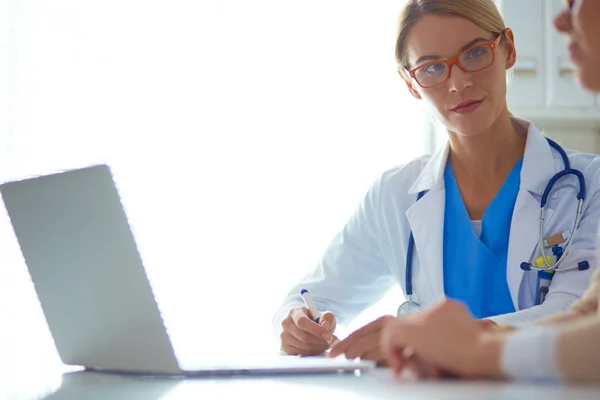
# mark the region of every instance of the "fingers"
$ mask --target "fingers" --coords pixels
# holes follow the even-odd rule
[[[487,319],[481,319],[477,321],[478,326],[483,330],[487,332],[511,332],[517,329],[513,326],[504,324],[500,325],[491,320]]]
[[[337,336],[333,335],[332,338],[330,345],[330,346],[334,346],[341,341]]]
[[[401,373],[406,363],[406,358],[403,353],[403,349],[399,349],[392,352],[387,358],[387,362],[389,367],[394,371],[394,375],[397,376]]]
[[[308,333],[316,338],[320,338],[324,340],[331,340],[331,334],[329,330],[323,326],[318,324],[310,318],[308,314],[308,310],[304,308],[299,308],[292,310],[291,317],[293,324],[301,330]]]
[[[499,329],[499,326],[494,321],[487,319],[481,319],[477,321],[478,324],[483,330],[488,331],[493,331]]]
[[[321,338],[316,337],[302,330],[295,326],[292,323],[288,330],[287,328],[285,331],[293,336],[300,341],[304,343],[316,346],[321,346],[325,343],[329,348],[329,341],[325,339],[325,336],[331,338],[330,334],[322,336]]]
[[[395,319],[387,322],[383,328],[380,337],[379,346],[380,344],[380,350],[385,358],[394,354],[395,349],[403,349],[406,343],[405,336],[405,332],[408,325],[407,321],[404,319]]]
[[[370,350],[359,356],[362,360],[368,360],[376,362],[378,367],[385,367],[389,366],[388,360],[384,357],[383,356],[379,348],[379,346],[374,347],[376,348]]]
[[[425,362],[411,351],[399,350],[395,350],[388,359],[389,365],[393,371],[395,377],[403,379],[438,379],[444,376],[441,371],[433,365]]]
[[[415,355],[413,348],[408,346],[414,344],[408,340],[415,335],[412,334],[415,330],[414,325],[410,320],[404,319],[396,319],[387,322],[382,331],[380,338],[379,350],[381,354],[380,357],[386,361],[394,371],[396,376],[400,375],[404,370],[408,371],[409,375],[416,378],[433,377],[437,377],[437,370],[431,366],[425,363]]]
[[[344,352],[344,353],[348,359],[353,359],[358,357],[365,358],[366,355],[370,353],[375,353],[380,354],[379,347],[379,331],[359,338],[354,341]]]
[[[423,379],[436,379],[440,377],[440,373],[438,369],[432,365],[425,362],[418,357],[413,355],[409,359],[405,361],[405,368],[411,372],[416,378]]]
[[[332,333],[335,331],[336,325],[336,319],[333,313],[329,312],[325,312],[321,314],[320,323],[321,326],[328,330]]]
[[[286,346],[282,347],[282,350],[285,355],[290,356],[303,356],[307,357],[312,356],[318,356],[323,354],[323,351],[319,351],[316,349],[309,350],[301,349],[291,345],[287,344]]]
[[[341,354],[345,354],[349,358],[355,358],[363,355],[379,346],[380,335],[382,327],[389,321],[396,319],[390,316],[384,316],[357,330],[351,334],[345,339],[341,341],[331,348],[330,357],[335,357]]]
[[[308,356],[321,354],[325,352],[329,346],[327,342],[323,341],[319,344],[314,344],[303,342],[292,335],[288,332],[283,331],[281,335],[281,339],[282,347],[283,352],[288,355],[304,355]]]
[[[287,355],[312,355],[321,354],[330,347],[328,341],[332,340],[332,335],[330,331],[323,326],[318,324],[309,317],[309,311],[304,308],[298,308],[290,311],[287,318],[282,321],[281,348]],[[335,323],[335,317],[329,312],[326,321],[329,326]]]
[[[352,338],[349,337],[345,339],[340,341],[339,341],[331,347],[330,354],[329,352],[329,357],[336,357],[340,355],[345,353],[350,346],[351,346],[353,342]]]
[[[333,346],[330,352],[330,356],[335,357],[341,354],[345,354],[346,358],[351,359],[359,357],[365,359],[376,361],[379,361],[383,359],[380,349],[380,331],[371,332],[367,331],[359,332],[358,331]]]

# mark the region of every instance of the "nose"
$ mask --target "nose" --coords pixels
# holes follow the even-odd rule
[[[557,30],[562,33],[567,33],[571,32],[572,28],[571,19],[571,13],[568,9],[564,9],[557,15],[554,20],[554,24]]]
[[[457,92],[461,92],[468,88],[472,86],[472,74],[462,70],[456,63],[451,66],[450,73],[448,80],[449,87],[450,91]]]

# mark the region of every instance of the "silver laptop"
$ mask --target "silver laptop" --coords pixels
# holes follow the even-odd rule
[[[181,365],[176,356],[163,322],[109,167],[104,164],[0,184],[0,191],[60,357],[65,364],[83,366],[88,369],[128,373],[182,375],[205,375],[311,373],[365,370],[374,367],[372,362],[318,357],[289,357],[276,354],[259,357],[219,360],[209,359],[201,360],[191,368]]]

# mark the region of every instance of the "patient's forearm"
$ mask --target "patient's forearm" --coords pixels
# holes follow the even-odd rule
[[[600,319],[596,316],[592,316],[570,324],[565,326],[560,329],[558,337],[558,365],[565,381],[589,381],[600,382]]]
[[[532,325],[536,326],[540,325],[545,326],[568,323],[570,323],[586,317],[579,312],[574,310],[569,310],[564,312],[551,315],[539,319],[529,325],[522,326],[522,329]],[[516,330],[520,326],[503,323],[497,324],[493,321],[488,319],[481,319],[481,323],[487,330],[501,332],[510,332]]]
[[[565,381],[582,382],[589,381],[600,382],[600,318],[595,315],[585,317],[579,317],[563,324],[554,324],[550,326],[534,326],[517,330],[511,333],[490,334],[489,346],[502,349],[499,357],[487,363],[500,366],[501,374],[498,369],[487,371],[487,376],[494,377],[501,377],[522,380],[557,379]],[[481,351],[482,356],[495,353]]]
[[[565,312],[560,313],[548,316],[540,319],[534,322],[534,325],[552,325],[559,324],[568,323],[579,320],[585,318],[585,316],[579,312],[571,309]]]

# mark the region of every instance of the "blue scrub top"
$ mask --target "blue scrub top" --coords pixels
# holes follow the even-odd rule
[[[481,237],[477,236],[474,230],[449,162],[447,162],[444,174],[445,188],[445,207],[443,241],[443,263],[444,287],[446,296],[464,303],[475,318],[483,318],[515,311],[508,285],[506,275],[508,247],[512,215],[520,184],[522,158],[514,167],[496,196],[488,206],[483,215]]]

